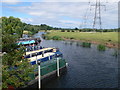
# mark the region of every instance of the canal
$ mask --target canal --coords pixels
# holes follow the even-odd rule
[[[69,64],[67,68],[67,72],[59,77],[54,78],[46,83],[46,84],[41,87],[44,88],[117,88],[118,86],[118,61],[117,57],[113,56],[116,50],[111,48],[107,48],[105,51],[101,51],[97,50],[97,45],[93,44],[92,43],[91,48],[86,48],[79,45],[81,43],[70,41],[62,41],[46,40],[42,39],[41,46],[46,47],[55,47],[59,48],[62,53],[63,53],[64,57],[65,58],[67,63]],[[40,37],[41,33],[42,32],[40,32],[33,36],[36,37]],[[31,87],[35,88],[38,87],[38,83],[36,83]]]

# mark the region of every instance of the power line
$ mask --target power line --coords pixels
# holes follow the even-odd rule
[[[84,27],[85,29],[87,22],[87,20],[88,16],[87,16],[89,9],[90,4],[90,0],[89,0],[87,9],[86,10],[85,15],[83,17],[83,21],[81,25],[80,24],[80,28]]]

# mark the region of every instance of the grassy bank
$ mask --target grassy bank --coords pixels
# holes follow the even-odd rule
[[[49,33],[45,35],[48,39],[53,39],[53,37],[58,37],[62,40],[68,40],[79,41],[83,41],[99,44],[103,44],[110,47],[117,47],[118,45],[118,32],[108,32],[102,33],[96,32],[98,33],[83,32],[49,32]]]
[[[23,34],[26,34],[30,36],[34,35],[36,33],[34,33],[30,31],[25,31],[24,29]]]

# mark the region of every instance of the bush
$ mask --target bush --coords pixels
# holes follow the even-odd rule
[[[70,32],[70,30],[67,30],[67,32]]]
[[[65,32],[65,30],[61,30],[61,32]]]
[[[72,39],[74,39],[74,37],[69,38]]]
[[[97,48],[99,51],[105,51],[106,49],[105,45],[98,45]]]
[[[80,33],[82,30],[79,30]]]
[[[89,47],[90,48],[91,47],[91,43],[83,42],[82,45],[84,47]]]
[[[55,40],[62,40],[60,36],[53,36],[52,39]]]
[[[75,32],[73,29],[72,32]]]
[[[44,34],[42,36],[43,39],[50,40],[51,38],[51,37]]]

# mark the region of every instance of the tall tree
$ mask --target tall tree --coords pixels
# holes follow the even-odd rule
[[[12,17],[6,18],[7,17],[2,17],[1,19],[0,17],[0,21],[2,18],[2,22],[0,22],[0,24],[2,27],[2,52],[6,52],[6,54],[3,54],[2,59],[2,86],[3,88],[7,88],[10,84],[11,85],[16,88],[19,87],[24,86],[30,79],[31,81],[30,74],[33,73],[33,69],[34,69],[30,64],[27,59],[22,59],[23,54],[25,53],[24,49],[25,49],[24,47],[20,46],[17,45],[16,42],[21,36],[23,33],[23,28],[24,24],[20,21],[20,19]]]

